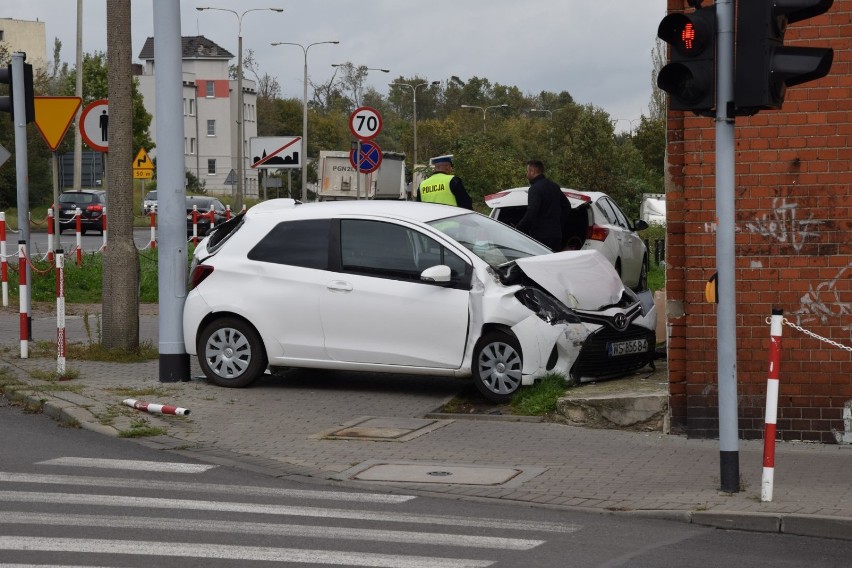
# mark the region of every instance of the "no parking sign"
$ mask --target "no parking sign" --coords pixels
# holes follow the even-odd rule
[[[358,141],[355,148],[350,151],[350,163],[361,173],[371,173],[380,167],[383,156],[381,149],[376,142],[368,141]]]

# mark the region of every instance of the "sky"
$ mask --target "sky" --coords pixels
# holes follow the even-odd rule
[[[240,25],[237,14],[242,14],[243,50],[253,49],[261,72],[277,78],[284,97],[302,99],[305,53],[297,45],[271,46],[271,42],[311,43],[338,40],[339,45],[313,45],[307,52],[308,74],[316,84],[329,80],[334,72],[332,64],[350,62],[357,66],[390,69],[390,74],[370,70],[365,84],[387,95],[388,83],[400,77],[444,81],[454,75],[465,81],[475,76],[518,89],[525,94],[568,91],[578,104],[591,104],[608,112],[620,132],[636,125],[641,115],[648,116],[651,93],[652,56],[658,23],[664,15],[667,0],[399,0],[181,0],[181,33],[185,36],[203,35],[237,56]],[[61,58],[74,66],[76,43],[76,15],[78,0],[21,0],[5,4],[1,17],[45,21],[48,59],[52,54],[55,37],[62,42]],[[106,51],[106,0],[83,0],[83,52]],[[153,37],[153,2],[166,0],[132,0],[132,51],[135,63],[147,37]],[[199,6],[225,8],[237,13],[195,10]],[[283,8],[284,12],[256,11],[243,14],[247,9]]]

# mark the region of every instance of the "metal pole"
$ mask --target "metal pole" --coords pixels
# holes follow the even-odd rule
[[[237,151],[237,180],[235,202],[236,210],[241,211],[243,204],[243,145],[244,133],[243,129],[244,125],[243,106],[243,54],[241,24],[242,16],[238,17],[239,25],[238,48],[238,66],[237,70],[238,90],[238,138],[239,136]]]
[[[417,151],[418,147],[417,140],[417,113],[416,94],[416,90],[417,86],[413,86],[412,90],[413,92],[413,165],[412,172],[416,166],[417,162]]]
[[[17,194],[19,241],[24,243],[24,251],[30,242],[29,203],[29,185],[27,143],[25,84],[24,67],[26,55],[22,52],[14,52],[12,56],[13,106]],[[20,302],[27,316],[27,338],[31,340],[31,286],[26,286],[26,293],[22,294]],[[26,282],[32,283],[31,275],[30,262],[25,262],[24,266]]]
[[[307,96],[308,70],[307,65],[307,55],[308,48],[303,48],[304,54],[303,96],[303,116],[301,154],[302,201],[307,203],[307,134],[307,120],[308,116],[307,109],[307,105],[308,101]]]
[[[183,148],[184,130],[182,102],[182,62],[179,0],[153,2],[155,57],[156,74],[155,85],[157,148],[158,209],[160,237],[158,263],[159,307],[159,382],[176,382],[190,379],[190,360],[184,346],[181,316],[186,296],[187,262],[184,156]]]
[[[734,22],[733,0],[717,0],[717,45],[716,148],[716,164],[715,169],[718,228],[716,236],[716,247],[719,294],[717,325],[717,347],[721,491],[730,493],[739,492],[738,414],[737,405],[735,250],[735,153],[734,136],[735,130],[733,70]]]

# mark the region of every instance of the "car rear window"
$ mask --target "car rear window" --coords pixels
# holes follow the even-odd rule
[[[59,196],[59,201],[63,203],[88,204],[97,202],[97,198],[94,194],[84,193],[64,193]]]
[[[248,258],[255,261],[266,262],[324,270],[328,269],[330,219],[314,219],[310,220],[287,221],[278,224],[249,251]]]

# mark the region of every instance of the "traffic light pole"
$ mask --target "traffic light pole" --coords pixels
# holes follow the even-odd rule
[[[717,38],[716,123],[715,127],[716,143],[716,162],[715,166],[717,227],[716,237],[717,289],[721,291],[718,297],[717,326],[717,359],[721,490],[730,493],[739,492],[738,413],[736,356],[735,199],[735,140],[734,77],[734,0],[717,0]]]
[[[12,74],[13,120],[15,144],[17,196],[19,239],[28,245],[30,241],[28,171],[27,142],[27,106],[24,67],[26,54],[22,52],[16,52],[11,55]],[[25,296],[22,300],[22,311],[27,314],[31,314],[31,292],[32,286],[28,284]],[[31,284],[31,274],[30,263],[26,262],[26,283]],[[31,316],[28,316],[27,327],[27,336],[30,340],[32,336]]]

